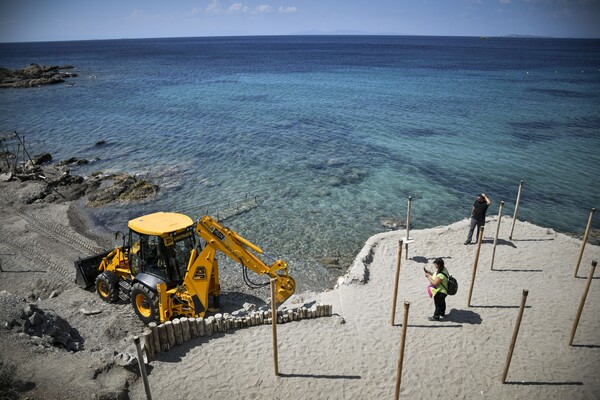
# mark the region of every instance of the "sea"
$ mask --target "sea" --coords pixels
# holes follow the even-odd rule
[[[109,230],[125,230],[127,219],[155,211],[180,211],[195,217],[218,214],[237,202],[255,198],[258,206],[224,220],[225,225],[263,249],[268,256],[286,260],[300,290],[320,290],[332,286],[371,236],[405,222],[411,197],[411,230],[445,225],[467,218],[476,195],[484,191],[493,200],[487,216],[498,214],[500,201],[505,201],[504,215],[513,216],[520,180],[524,180],[517,218],[562,232],[582,236],[592,207],[600,207],[600,40],[502,37],[343,36],[259,36],[105,40],[0,44],[0,66],[16,70],[30,64],[75,66],[78,76],[62,84],[26,89],[0,90],[0,131],[24,133],[33,153],[50,152],[55,160],[77,157],[91,161],[71,171],[86,176],[96,171],[135,174],[159,185],[159,194],[147,202],[94,209],[91,213],[96,224]],[[600,228],[598,212],[591,227]]]

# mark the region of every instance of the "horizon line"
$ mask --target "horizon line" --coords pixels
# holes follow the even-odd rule
[[[368,36],[391,37],[395,36],[408,37],[442,37],[471,38],[490,39],[494,38],[533,39],[553,39],[576,40],[598,40],[600,37],[566,37],[518,34],[494,35],[439,35],[390,33],[380,33],[358,32],[354,33],[308,31],[286,34],[235,34],[188,36],[139,37],[106,38],[84,39],[41,40],[29,41],[8,41],[4,42],[0,41],[0,44],[15,44],[38,43],[73,42],[96,41],[131,40],[160,39],[175,39],[198,38],[229,38],[234,37],[238,38],[251,37],[275,37],[298,36],[338,36],[355,37]]]

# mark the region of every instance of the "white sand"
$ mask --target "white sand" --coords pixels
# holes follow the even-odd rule
[[[471,308],[467,302],[477,245],[463,246],[468,228],[468,219],[449,226],[410,232],[415,242],[409,246],[409,261],[402,257],[396,324],[391,326],[391,312],[398,243],[404,232],[398,231],[380,234],[369,239],[349,272],[335,290],[313,296],[319,301],[334,305],[334,317],[302,321],[278,326],[280,377],[274,377],[273,352],[270,326],[253,327],[209,338],[198,338],[170,352],[151,364],[149,380],[154,399],[368,399],[393,398],[405,301],[410,303],[400,398],[410,399],[450,398],[483,399],[600,399],[600,288],[596,277],[592,283],[572,347],[568,345],[571,330],[593,259],[600,259],[600,247],[587,244],[578,278],[572,277],[582,241],[524,222],[517,222],[512,241],[507,241],[512,218],[503,216],[493,272],[490,268],[495,219],[489,217],[476,275]],[[433,315],[433,302],[427,295],[423,266],[433,270],[432,259],[443,256],[450,273],[459,280],[459,294],[447,298],[449,317],[445,322],[429,322],[427,317]],[[529,294],[506,384],[500,383],[524,288]],[[144,387],[139,382],[131,388],[132,399],[144,399]]]

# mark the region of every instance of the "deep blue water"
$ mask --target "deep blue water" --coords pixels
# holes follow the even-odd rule
[[[339,255],[349,264],[368,237],[385,229],[380,223],[387,218],[406,218],[407,196],[413,196],[411,220],[414,229],[448,224],[467,217],[476,192],[486,191],[494,203],[488,214],[496,214],[501,199],[506,202],[505,215],[512,215],[519,182],[525,180],[518,218],[566,232],[582,234],[591,208],[600,206],[600,40],[494,38],[305,36],[277,37],[192,38],[0,44],[0,66],[19,69],[30,63],[75,65],[80,76],[63,85],[23,90],[0,90],[0,130],[26,132],[30,140],[45,139],[45,147],[57,160],[75,156],[98,160],[75,172],[84,174],[99,170],[144,174],[163,188],[151,203],[115,210],[97,210],[99,221],[110,229],[123,229],[125,218],[156,210],[180,210],[196,216],[247,194],[258,195],[261,206],[226,222],[228,226],[268,251],[287,260],[302,289],[327,286],[340,271],[322,266],[318,260]],[[93,146],[100,140],[108,141],[106,146]]]

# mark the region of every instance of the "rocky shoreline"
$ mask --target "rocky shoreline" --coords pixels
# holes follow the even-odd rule
[[[33,63],[21,69],[11,70],[6,68],[0,67],[0,88],[28,88],[60,83],[64,83],[66,79],[77,77],[79,74],[72,72],[63,72],[66,70],[72,70],[76,68],[72,65],[56,66],[43,66]]]
[[[70,173],[70,167],[89,163],[89,160],[74,158],[52,163],[52,157],[48,152],[33,157],[27,161],[22,169],[12,167],[7,163],[0,166],[0,181],[8,182],[12,180],[25,181],[35,181],[36,185],[31,185],[29,190],[23,194],[22,202],[26,204],[64,202],[75,201],[87,196],[87,207],[100,207],[116,202],[138,202],[154,196],[159,190],[158,186],[138,177],[127,174],[109,174],[99,171],[95,172],[88,176],[74,175]]]

